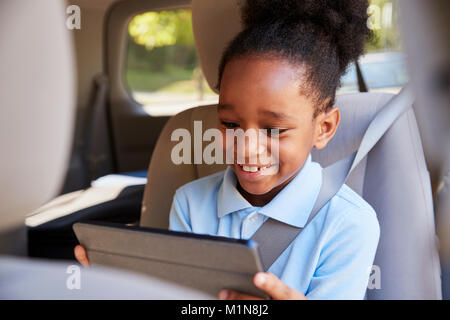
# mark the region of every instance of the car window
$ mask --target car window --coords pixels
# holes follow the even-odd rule
[[[146,112],[153,116],[169,116],[189,108],[201,105],[218,103],[218,96],[209,87],[202,73],[194,42],[191,19],[191,11],[187,9],[179,10],[155,12],[146,12],[135,16],[130,22],[128,28],[128,44],[126,60],[125,82],[130,94],[137,102],[141,104]],[[402,51],[398,18],[398,0],[370,0],[368,25],[374,35],[366,46],[366,53],[359,60],[362,75],[369,91],[377,91],[397,93],[409,80],[406,68],[406,57]],[[358,83],[355,65],[351,64],[341,79],[341,85],[337,93],[358,92]]]
[[[135,16],[128,25],[128,44],[126,62],[125,79],[126,85],[132,97],[143,106],[144,110],[153,116],[167,116],[175,114],[183,110],[194,106],[217,103],[218,97],[208,86],[199,66],[199,61],[194,42],[191,19],[191,11],[187,9],[179,10],[155,12],[146,12]]]
[[[363,78],[369,91],[378,91],[396,93],[407,83],[409,78],[407,73],[406,56],[402,51],[402,47],[399,23],[398,18],[398,0],[370,0],[370,5],[368,11],[369,16],[368,23],[368,27],[373,31],[373,36],[366,45],[365,53],[358,61]],[[358,92],[358,87],[357,74],[355,64],[351,64],[348,68],[346,73],[341,79],[341,86],[337,93]]]

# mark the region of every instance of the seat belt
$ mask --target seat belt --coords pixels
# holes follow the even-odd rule
[[[400,93],[393,97],[386,103],[372,120],[364,134],[358,150],[350,155],[342,159],[323,169],[322,174],[322,184],[314,206],[304,227],[300,228],[287,224],[271,218],[267,219],[259,229],[254,234],[251,239],[257,243],[263,268],[267,271],[275,261],[306,226],[341,188],[352,171],[378,142],[396,120],[407,110],[411,107],[414,100],[411,87],[407,86]]]
[[[359,92],[368,92],[368,89],[363,76],[360,66],[359,62],[357,60],[354,62],[357,76],[357,80]]]
[[[116,172],[116,167],[114,161],[113,143],[111,135],[112,131],[109,119],[108,106],[109,81],[106,75],[99,74],[94,77],[94,90],[86,117],[85,124],[86,122],[85,133],[83,140],[84,146],[83,155],[87,168],[89,183],[99,177],[112,172]]]

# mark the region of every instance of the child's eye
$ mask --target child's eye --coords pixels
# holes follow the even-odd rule
[[[288,129],[271,128],[265,128],[266,131],[267,129],[267,135],[270,136],[276,136],[283,133],[284,132],[288,130]]]
[[[225,126],[226,128],[230,128],[231,129],[239,127],[240,126],[236,123],[231,122],[221,121],[221,124]]]

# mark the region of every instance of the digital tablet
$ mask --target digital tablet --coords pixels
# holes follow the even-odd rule
[[[75,223],[73,229],[80,243],[87,251],[88,259],[92,265],[101,265],[119,268],[142,273],[202,291],[216,297],[219,291],[224,288],[238,291],[261,297],[268,297],[265,293],[253,285],[253,278],[256,273],[263,270],[258,251],[257,243],[250,240],[240,240],[223,237],[171,231],[144,227],[128,226],[118,224],[99,222],[88,222],[84,223]]]

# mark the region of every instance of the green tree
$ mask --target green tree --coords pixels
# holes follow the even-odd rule
[[[399,26],[397,13],[398,13],[398,0],[370,0],[370,6],[368,11],[369,15],[368,24],[372,31],[373,35],[370,41],[366,45],[366,51],[370,52],[375,51],[394,51],[401,50],[400,30]]]
[[[175,82],[188,80],[192,79],[193,71],[198,65],[198,61],[193,36],[191,14],[190,10],[176,10],[174,11],[148,12],[137,15],[130,21],[128,28],[129,35],[128,44],[126,68],[126,81],[131,90],[144,91],[155,91]]]
[[[194,42],[192,28],[191,14],[189,10],[176,10],[174,11],[148,12],[135,16],[129,24],[129,33],[136,43],[143,46],[148,50],[151,50],[156,47],[160,47],[169,46],[177,44],[188,46],[194,46]]]

